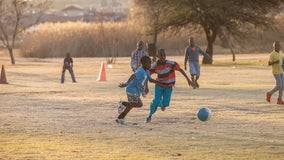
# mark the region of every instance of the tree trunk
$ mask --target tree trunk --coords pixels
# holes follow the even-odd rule
[[[15,64],[15,59],[13,53],[13,48],[8,48],[11,61],[12,64]]]
[[[208,42],[206,51],[210,56],[213,60],[213,44],[210,40],[210,42]],[[202,62],[202,64],[212,64],[212,61],[206,57],[204,55]]]
[[[236,60],[235,51],[234,53],[233,46],[230,46],[230,50],[232,54],[232,61],[235,62]]]
[[[157,30],[155,30],[154,35],[154,40],[153,38],[154,43],[153,43],[156,51],[157,44],[157,40],[158,34]],[[153,61],[153,63],[156,62],[156,55],[153,55],[152,63]]]
[[[213,45],[217,35],[217,28],[216,30],[212,29],[211,29],[208,27],[204,27],[204,30],[206,34],[207,42],[207,47],[206,51],[210,56],[213,60]],[[204,56],[202,62],[202,64],[212,64],[212,60],[209,59]]]

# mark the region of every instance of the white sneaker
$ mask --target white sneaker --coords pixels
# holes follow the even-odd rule
[[[127,124],[124,119],[120,119],[118,117],[115,121],[120,124],[127,125]]]
[[[120,101],[118,105],[118,113],[120,114],[124,111],[125,107],[122,103],[122,101]]]

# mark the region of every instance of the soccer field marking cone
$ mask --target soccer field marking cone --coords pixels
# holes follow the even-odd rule
[[[102,62],[99,75],[98,80],[99,81],[106,81],[106,71],[104,63]]]
[[[8,84],[7,81],[5,72],[4,65],[2,65],[1,73],[0,84]]]

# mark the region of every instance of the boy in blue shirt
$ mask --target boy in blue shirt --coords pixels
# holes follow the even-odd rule
[[[117,123],[122,124],[126,124],[124,118],[133,107],[137,107],[138,108],[143,106],[143,104],[140,98],[141,92],[144,97],[148,92],[149,91],[147,83],[148,80],[153,83],[157,83],[157,81],[151,78],[150,73],[149,75],[149,70],[151,66],[151,61],[150,57],[146,56],[143,56],[139,62],[143,65],[137,69],[134,74],[131,75],[127,82],[123,83],[120,83],[119,87],[121,88],[126,87],[126,92],[128,99],[128,101],[120,101],[118,107],[118,111],[119,115],[116,120]]]

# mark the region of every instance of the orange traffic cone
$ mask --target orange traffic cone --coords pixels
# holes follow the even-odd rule
[[[104,63],[102,62],[100,71],[98,79],[98,81],[106,81],[106,72]]]
[[[8,84],[6,78],[5,72],[4,65],[2,65],[1,73],[0,84]]]

